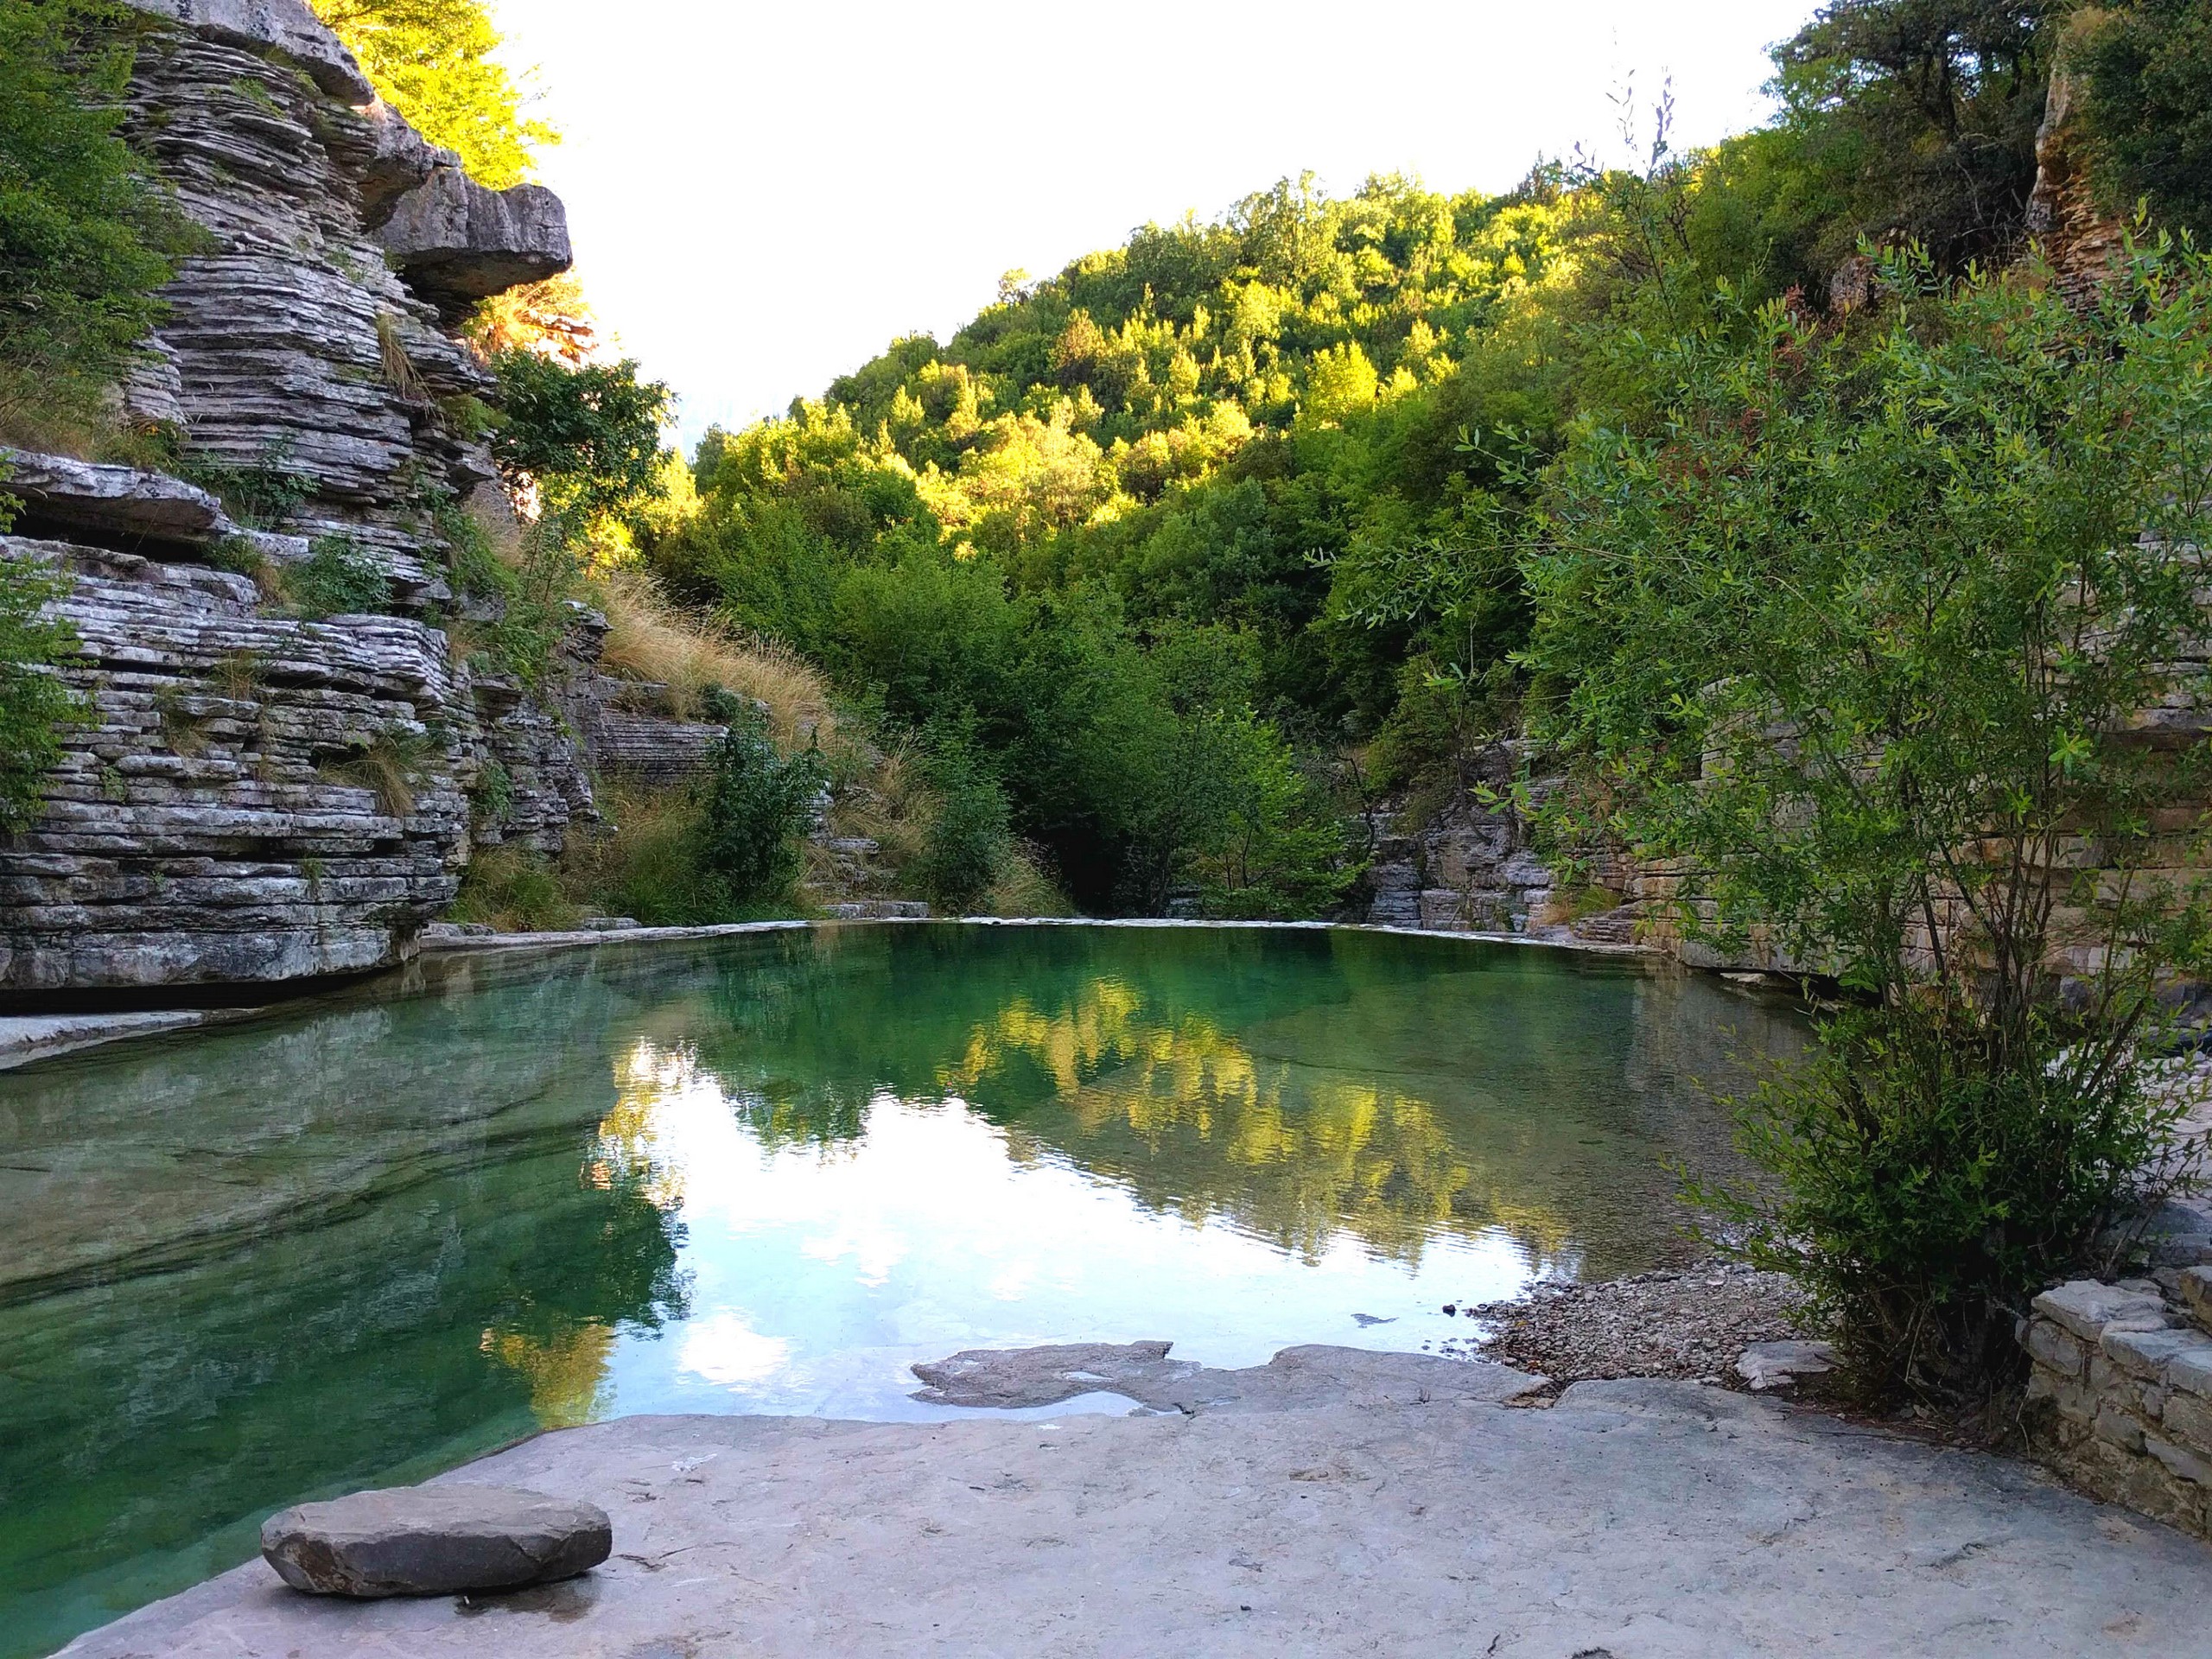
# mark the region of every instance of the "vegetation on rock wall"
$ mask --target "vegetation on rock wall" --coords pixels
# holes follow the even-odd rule
[[[0,442],[87,452],[107,442],[112,425],[103,400],[162,310],[154,291],[171,275],[171,257],[191,245],[188,227],[117,130],[133,48],[132,13],[99,0],[0,0]]]
[[[36,811],[46,772],[60,757],[63,728],[86,718],[82,706],[51,671],[74,652],[74,639],[69,628],[43,613],[47,602],[62,592],[62,582],[15,558],[0,558],[0,832],[21,830]],[[0,534],[9,530],[12,516],[10,499],[0,492]],[[0,466],[0,486],[5,484],[5,468]]]
[[[105,404],[110,390],[161,310],[153,290],[171,274],[171,257],[191,244],[185,224],[116,131],[133,46],[128,12],[92,0],[0,0],[0,442],[90,454],[123,447]],[[43,774],[60,753],[60,730],[82,713],[50,671],[73,650],[69,631],[43,615],[57,582],[16,560],[0,562],[0,829],[19,830],[36,809]],[[0,532],[8,528],[12,505],[0,464]]]
[[[431,143],[456,151],[469,175],[491,188],[503,189],[530,178],[537,148],[559,141],[551,125],[524,114],[528,99],[511,72],[491,55],[502,42],[483,0],[312,0],[315,10],[353,53],[379,95]]]

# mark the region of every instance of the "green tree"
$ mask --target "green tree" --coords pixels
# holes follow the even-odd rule
[[[122,92],[132,58],[131,13],[99,0],[0,0],[0,440],[76,447],[92,442],[104,423],[100,399],[163,310],[155,291],[172,275],[171,258],[192,245],[188,228],[118,134]]]
[[[931,903],[953,914],[974,912],[1007,868],[1014,849],[1007,792],[963,733],[944,733],[935,741],[925,771],[938,799],[938,810],[929,824],[923,850],[911,873]]]
[[[1967,1399],[2016,1368],[2012,1319],[2040,1284],[2079,1264],[2163,1139],[2138,1065],[2168,975],[2207,966],[2207,916],[2193,807],[2207,780],[2190,657],[2208,620],[2203,553],[2212,521],[2212,265],[2160,243],[2078,315],[2031,270],[1946,287],[1924,259],[1886,264],[1887,308],[1835,327],[1777,302],[1754,311],[1727,297],[1672,340],[1624,331],[1613,340],[1620,384],[1644,388],[1618,416],[1586,419],[1555,468],[1526,570],[1535,601],[1535,734],[1576,759],[1582,785],[1544,810],[1568,842],[1601,833],[1691,869],[1672,912],[1691,936],[1839,978],[1854,1001],[1820,1022],[1820,1049],[1804,1075],[1776,1083],[1745,1119],[1749,1148],[1781,1178],[1779,1198],[1732,1203],[1752,1258],[1796,1273],[1839,1319],[1847,1354],[1871,1389]]]
[[[1317,353],[1309,370],[1305,405],[1312,418],[1321,422],[1339,421],[1371,409],[1379,391],[1379,379],[1374,366],[1357,342],[1347,342]]]
[[[380,97],[431,143],[456,151],[470,177],[493,189],[504,189],[531,177],[537,148],[560,141],[556,128],[524,114],[527,99],[512,73],[492,56],[502,42],[483,0],[312,0],[316,12],[354,55]]]
[[[1362,867],[1351,856],[1344,819],[1299,765],[1295,753],[1272,727],[1242,712],[1206,717],[1203,734],[1224,779],[1217,810],[1198,827],[1187,866],[1208,914],[1218,917],[1306,918],[1327,916],[1339,903]]]
[[[727,917],[782,895],[797,875],[799,861],[798,842],[805,829],[811,804],[827,779],[823,757],[810,750],[780,755],[767,735],[766,718],[753,704],[718,689],[709,696],[709,714],[726,726],[704,787],[695,855],[708,912]]]
[[[1807,181],[1793,188],[1815,202],[1839,201],[1843,210],[1818,230],[1814,252],[1822,270],[1834,269],[1864,238],[1893,246],[1918,242],[1948,270],[2009,251],[2021,236],[2036,169],[2034,140],[2044,111],[2056,29],[2069,0],[1836,0],[1775,52],[1777,72],[1772,88],[1785,105],[1780,126],[1795,154],[1784,166]]]
[[[547,515],[582,524],[604,515],[617,515],[654,494],[660,457],[660,432],[672,398],[665,384],[639,381],[634,361],[574,367],[531,351],[512,349],[492,359],[503,417],[492,440],[494,457],[512,482],[535,484]]]
[[[2212,232],[2212,4],[2204,0],[2130,0],[2127,4],[2086,10],[2068,56],[2085,85],[2084,111],[2094,147],[2096,181],[2109,207],[2125,212],[2143,198],[2162,221],[2205,235]]]

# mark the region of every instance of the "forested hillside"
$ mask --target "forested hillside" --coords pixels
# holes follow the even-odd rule
[[[1542,160],[1506,195],[1443,194],[1393,176],[1332,200],[1309,179],[1284,180],[1211,220],[1152,225],[1041,281],[1009,272],[996,301],[947,341],[909,337],[775,420],[708,436],[695,456],[697,513],[648,536],[651,564],[677,594],[822,661],[848,695],[927,736],[969,786],[1001,792],[1086,907],[1156,912],[1179,889],[1223,912],[1325,912],[1357,858],[1337,828],[1360,795],[1449,772],[1478,740],[1516,729],[1530,609],[1519,552],[1535,475],[1569,431],[1643,395],[1621,375],[1622,340],[1713,325],[1713,294],[1821,312],[1859,251],[1919,247],[1944,276],[2023,252],[2037,131],[2062,34],[2072,28],[2098,136],[2099,188],[2116,212],[2147,194],[2161,218],[2185,223],[2198,211],[2189,88],[2206,60],[2204,8],[2162,0],[2082,15],[2063,4],[1848,0],[1775,49],[1777,119],[1704,153],[1670,153],[1664,103],[1641,114],[1643,166],[1615,171]]]

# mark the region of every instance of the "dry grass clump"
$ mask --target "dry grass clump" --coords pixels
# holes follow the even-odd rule
[[[423,407],[430,402],[429,393],[407,348],[398,316],[392,312],[380,312],[375,319],[374,330],[378,347],[380,372],[387,386],[405,404]]]
[[[1047,873],[1045,858],[1037,849],[1018,843],[1008,855],[1005,868],[985,897],[978,913],[1001,918],[1068,917],[1077,912]]]
[[[572,837],[557,871],[563,888],[576,904],[601,913],[628,916],[647,925],[677,925],[726,918],[704,913],[692,846],[701,816],[695,793],[684,787],[654,790],[610,780],[602,783],[598,795],[601,811],[616,828],[614,834]]]
[[[447,915],[451,920],[486,925],[501,932],[556,931],[573,925],[581,912],[544,858],[526,847],[512,843],[478,851],[469,862],[457,899]]]
[[[609,623],[601,664],[616,675],[666,684],[676,706],[685,714],[701,714],[700,694],[710,684],[766,703],[774,739],[785,750],[816,741],[827,748],[836,734],[828,686],[820,671],[787,647],[771,642],[745,639],[715,623],[686,614],[671,603],[640,570],[617,568],[597,577],[595,595]]]
[[[926,758],[911,736],[887,750],[848,739],[830,751],[833,772],[832,802],[827,826],[827,838],[864,837],[877,843],[877,880],[868,893],[846,891],[835,853],[818,842],[806,846],[805,887],[824,903],[842,898],[931,898],[912,874],[921,866],[944,800],[928,778]],[[1038,850],[1017,842],[1007,849],[1002,870],[972,912],[1006,918],[1071,915],[1073,911],[1048,874],[1046,861]]]
[[[404,820],[415,811],[416,787],[423,767],[435,750],[426,734],[395,728],[380,731],[367,745],[318,763],[318,772],[331,780],[372,791],[385,815]]]

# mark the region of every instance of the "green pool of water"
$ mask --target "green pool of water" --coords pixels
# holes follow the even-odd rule
[[[1669,1164],[1730,1171],[1726,1119],[1704,1089],[1798,1041],[1790,1015],[1700,978],[1542,950],[1341,931],[844,926],[541,957],[454,958],[217,1031],[134,1042],[0,1077],[0,1653],[27,1656],[250,1556],[259,1519],[291,1501],[423,1476],[541,1427],[634,1412],[785,1412],[890,1418],[939,1414],[909,1400],[908,1363],[973,1345],[1168,1337],[1181,1357],[1242,1365],[1304,1341],[1414,1348],[1467,1330],[1440,1307],[1510,1295],[1535,1275],[1605,1277],[1659,1265],[1685,1250]]]

